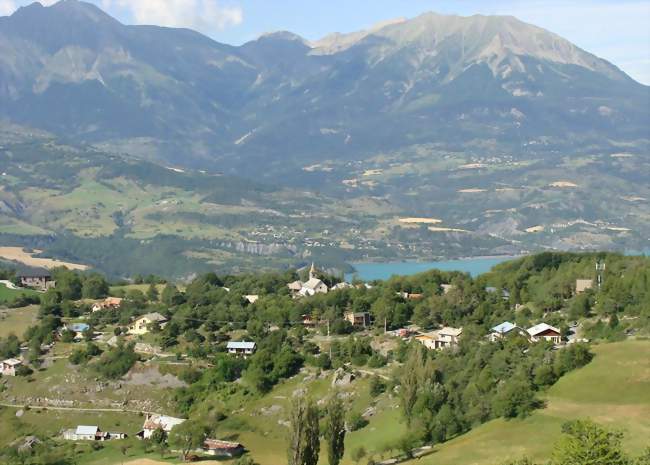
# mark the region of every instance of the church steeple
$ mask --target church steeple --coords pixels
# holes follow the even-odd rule
[[[313,261],[309,272],[309,278],[312,279],[317,278],[316,272],[316,268],[314,263]]]

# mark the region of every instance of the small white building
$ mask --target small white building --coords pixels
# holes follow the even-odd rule
[[[64,440],[79,441],[102,441],[110,439],[108,433],[101,432],[98,426],[92,426],[80,425],[73,429],[64,430],[62,435]]]
[[[13,358],[2,360],[2,376],[16,376],[17,369],[23,364],[21,360]]]
[[[528,329],[527,331],[531,338],[532,342],[543,341],[548,341],[557,344],[561,342],[561,334],[560,330],[556,328],[545,323],[540,323]]]
[[[256,342],[238,341],[229,341],[227,344],[227,350],[229,354],[239,355],[245,357],[251,355],[255,352],[256,348]]]
[[[242,297],[250,304],[253,304],[259,300],[259,295],[246,295]]]
[[[147,416],[143,425],[143,430],[138,433],[137,436],[143,439],[149,439],[156,430],[161,429],[166,433],[169,434],[174,427],[181,424],[187,420],[164,415],[152,414]]]

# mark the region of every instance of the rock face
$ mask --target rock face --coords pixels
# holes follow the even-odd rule
[[[332,387],[342,387],[350,385],[356,378],[354,374],[347,371],[343,368],[338,368],[335,372],[333,376],[332,383],[331,382]]]

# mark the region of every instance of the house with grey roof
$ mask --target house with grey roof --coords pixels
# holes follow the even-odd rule
[[[256,342],[238,341],[229,341],[227,344],[227,350],[229,354],[237,355],[246,357],[253,354],[256,349]]]

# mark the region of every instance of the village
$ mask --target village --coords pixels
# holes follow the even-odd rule
[[[41,346],[41,358],[47,358],[49,352],[59,358],[58,346],[64,346],[72,361],[74,354],[82,353],[75,346],[99,347],[98,352],[114,350],[130,343],[134,351],[148,363],[166,359],[178,364],[208,367],[200,358],[195,360],[191,352],[171,352],[159,343],[167,325],[178,324],[162,305],[141,305],[142,310],[125,320],[122,311],[133,306],[132,299],[141,298],[142,291],[134,292],[113,292],[102,299],[85,299],[76,303],[86,310],[71,318],[64,318],[52,341]],[[457,351],[463,339],[464,328],[441,324],[437,328],[423,327],[411,321],[397,327],[385,317],[383,323],[371,312],[348,309],[342,312],[337,324],[350,330],[332,330],[336,322],[324,315],[316,316],[314,312],[301,314],[300,320],[284,324],[303,328],[305,338],[316,343],[316,353],[332,353],[333,345],[346,340],[348,331],[356,338],[368,338],[371,347],[377,347],[376,357],[385,358],[399,346],[415,342],[430,351]],[[145,408],[154,406],[127,399],[121,404],[113,402],[92,405],[139,411],[145,416],[140,431],[106,430],[103,425],[63,425],[54,439],[75,442],[113,442],[133,437],[145,441],[166,441],[175,428],[186,422],[186,418],[168,415],[172,412],[151,411]],[[539,343],[549,344],[555,349],[588,340],[578,335],[578,325],[563,330],[541,320],[525,328],[510,321],[503,321],[487,330],[483,337],[484,343],[497,343],[515,337],[532,344]],[[325,275],[312,263],[305,275],[305,280],[295,280],[284,284],[289,297],[300,305],[308,305],[311,299],[351,291],[372,292],[376,283],[338,282]],[[246,445],[232,439],[207,436],[198,444],[183,453],[188,458],[204,456],[228,459],[247,453]],[[30,366],[29,346],[22,346],[18,355],[2,360],[2,375],[5,404],[20,405],[30,400],[14,396],[10,400],[6,397],[12,386],[6,380],[16,377],[29,377],[38,366]],[[233,329],[221,349],[226,355],[245,362],[255,355],[258,349],[256,338]],[[33,289],[41,293],[56,292],[57,284],[52,274],[45,269],[17,273],[16,278],[19,287]],[[82,397],[77,400],[32,398],[32,407],[53,407],[82,408],[89,405]],[[395,302],[419,306],[426,298],[425,292],[412,292],[410,285],[408,290],[392,290]],[[485,285],[484,294],[507,308],[511,299],[510,290]],[[594,291],[594,279],[579,278],[574,281],[573,296]],[[261,300],[269,297],[258,294],[242,294],[239,298],[243,306],[254,311]],[[438,287],[441,299],[455,292],[455,284],[442,282]],[[151,299],[158,298],[158,288],[152,284],[148,286]],[[236,291],[222,284],[220,288],[226,297]],[[281,329],[279,325],[269,325],[268,335]],[[97,321],[120,321],[119,325],[97,324]],[[338,385],[341,374],[337,372],[332,385]],[[517,313],[524,306],[517,304],[511,308]],[[383,370],[369,372],[384,377]],[[356,376],[348,374],[348,383]],[[20,441],[35,441],[27,437]]]

